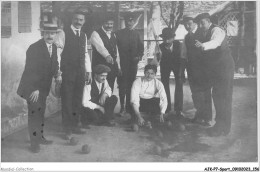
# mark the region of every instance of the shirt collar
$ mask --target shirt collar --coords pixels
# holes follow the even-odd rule
[[[102,30],[107,34],[111,35],[111,31],[106,31],[102,25]]]
[[[194,28],[191,32],[194,33],[197,31],[198,25],[196,24]]]
[[[71,27],[71,28],[73,31],[75,35],[77,30],[80,32],[82,30],[80,29],[75,28],[72,24]]]
[[[52,44],[50,44],[46,42],[45,43],[48,49],[51,45],[52,47]]]

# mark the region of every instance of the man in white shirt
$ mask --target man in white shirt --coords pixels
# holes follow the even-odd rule
[[[141,112],[145,112],[152,113],[152,115],[156,115],[160,118],[160,122],[164,122],[164,116],[167,106],[167,97],[164,88],[163,84],[159,80],[155,78],[157,70],[157,66],[149,64],[147,65],[146,65],[144,70],[145,76],[137,79],[134,82],[131,91],[131,104],[133,108],[134,114],[137,118],[137,121],[139,125],[143,125],[145,122],[143,118],[140,113],[141,110]]]
[[[91,70],[91,64],[87,48],[87,38],[85,33],[81,29],[85,22],[85,16],[83,12],[79,11],[75,11],[73,15],[72,22],[69,28],[64,28],[65,36],[65,43],[61,58],[61,62],[62,82],[61,89],[62,111],[62,123],[65,134],[64,139],[69,139],[72,133],[79,134],[83,134],[86,132],[80,128],[80,116],[82,112],[82,102],[83,90],[85,83],[90,84],[92,79]]]
[[[205,67],[203,66],[201,50],[195,46],[195,40],[199,39],[200,33],[201,33],[198,27],[196,22],[194,22],[194,18],[186,15],[183,19],[183,23],[185,27],[188,32],[184,39],[183,48],[183,56],[187,61],[186,69],[187,69],[189,83],[192,95],[193,103],[196,110],[195,116],[192,122],[195,122],[205,126],[210,126],[210,122],[212,119],[212,109],[211,90],[209,84],[209,80],[205,74],[206,72]]]
[[[212,90],[212,96],[214,104],[216,111],[216,116],[215,120],[216,122],[214,126],[207,131],[210,136],[215,136],[226,135],[230,133],[231,127],[232,103],[233,84],[234,72],[234,61],[228,46],[227,39],[225,31],[211,22],[209,13],[202,13],[197,16],[196,20],[199,24],[202,33],[199,39],[195,41],[195,45],[201,50],[202,54],[202,61],[204,66],[206,70],[205,74],[209,79],[210,86]]]
[[[83,105],[85,108],[85,112],[81,120],[82,120],[82,124],[86,126],[89,122],[87,118],[89,117],[92,118],[94,124],[101,124],[105,123],[105,125],[109,126],[113,126],[115,125],[114,118],[114,109],[116,105],[118,100],[116,96],[112,95],[112,91],[106,79],[108,75],[109,72],[111,71],[109,67],[101,64],[99,64],[93,68],[94,75],[94,79],[91,85],[85,85],[83,99]]]
[[[107,16],[104,20],[102,27],[92,33],[90,40],[93,49],[92,56],[92,67],[93,67],[99,64],[103,64],[109,67],[111,70],[107,77],[107,80],[113,92],[116,77],[121,73],[120,62],[120,60],[118,54],[117,44],[116,40],[115,33],[113,33],[114,20],[111,16]]]

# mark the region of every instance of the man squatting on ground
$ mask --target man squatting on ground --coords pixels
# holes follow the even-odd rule
[[[31,147],[30,147],[32,152],[37,153],[40,151],[40,144],[46,144],[44,145],[52,144],[52,141],[48,140],[44,137],[44,133],[43,129],[44,125],[44,116],[46,105],[46,99],[49,94],[53,77],[57,74],[58,69],[57,52],[57,48],[55,44],[53,44],[55,36],[57,32],[57,25],[49,24],[45,24],[42,29],[43,33],[43,38],[36,42],[31,45],[28,49],[26,53],[26,60],[25,67],[20,83],[18,87],[17,94],[26,100],[28,105],[28,125]]]
[[[83,105],[85,108],[85,112],[83,116],[82,114],[82,124],[86,126],[91,119],[93,124],[101,125],[104,124],[108,126],[114,126],[115,122],[113,121],[114,117],[114,109],[117,103],[118,99],[115,95],[112,95],[112,91],[106,79],[108,75],[109,72],[111,71],[109,67],[102,64],[99,64],[93,68],[94,78],[94,79],[91,85],[85,85],[83,99]]]
[[[131,104],[133,108],[133,116],[135,116],[139,125],[143,125],[145,121],[144,120],[140,113],[141,112],[145,112],[149,113],[154,116],[157,115],[160,120],[160,122],[164,122],[164,116],[167,106],[167,97],[164,88],[163,84],[159,80],[155,78],[157,70],[157,66],[149,64],[145,66],[144,72],[145,76],[143,77],[138,78],[134,81],[131,92]]]

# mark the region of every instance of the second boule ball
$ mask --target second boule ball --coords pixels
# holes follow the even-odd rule
[[[86,154],[90,153],[91,149],[89,145],[87,144],[86,144],[82,146],[82,153]]]
[[[167,121],[167,127],[170,129],[172,129],[173,125],[171,121]]]
[[[134,132],[137,132],[139,130],[139,126],[137,124],[133,124],[132,128]]]
[[[70,145],[77,145],[79,141],[79,140],[74,137],[73,136],[70,140]]]
[[[161,147],[159,146],[155,146],[154,149],[154,153],[157,155],[161,155],[162,151]]]
[[[186,129],[185,125],[181,123],[179,123],[178,126],[178,130],[181,131],[185,131]]]

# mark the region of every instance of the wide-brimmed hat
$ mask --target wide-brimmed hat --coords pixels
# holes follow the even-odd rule
[[[43,23],[43,27],[39,30],[43,31],[56,32],[60,31],[60,28],[59,30],[57,24],[55,24],[45,23],[44,25]]]
[[[202,13],[198,15],[197,15],[195,19],[195,23],[196,21],[197,23],[201,21],[201,20],[206,18],[211,19],[211,17],[209,13]]]
[[[107,66],[102,64],[100,64],[96,65],[93,69],[93,72],[96,74],[108,73],[112,70]]]
[[[160,37],[165,38],[171,38],[175,37],[176,34],[172,32],[174,31],[170,28],[165,28],[162,30],[162,34],[159,35]]]

